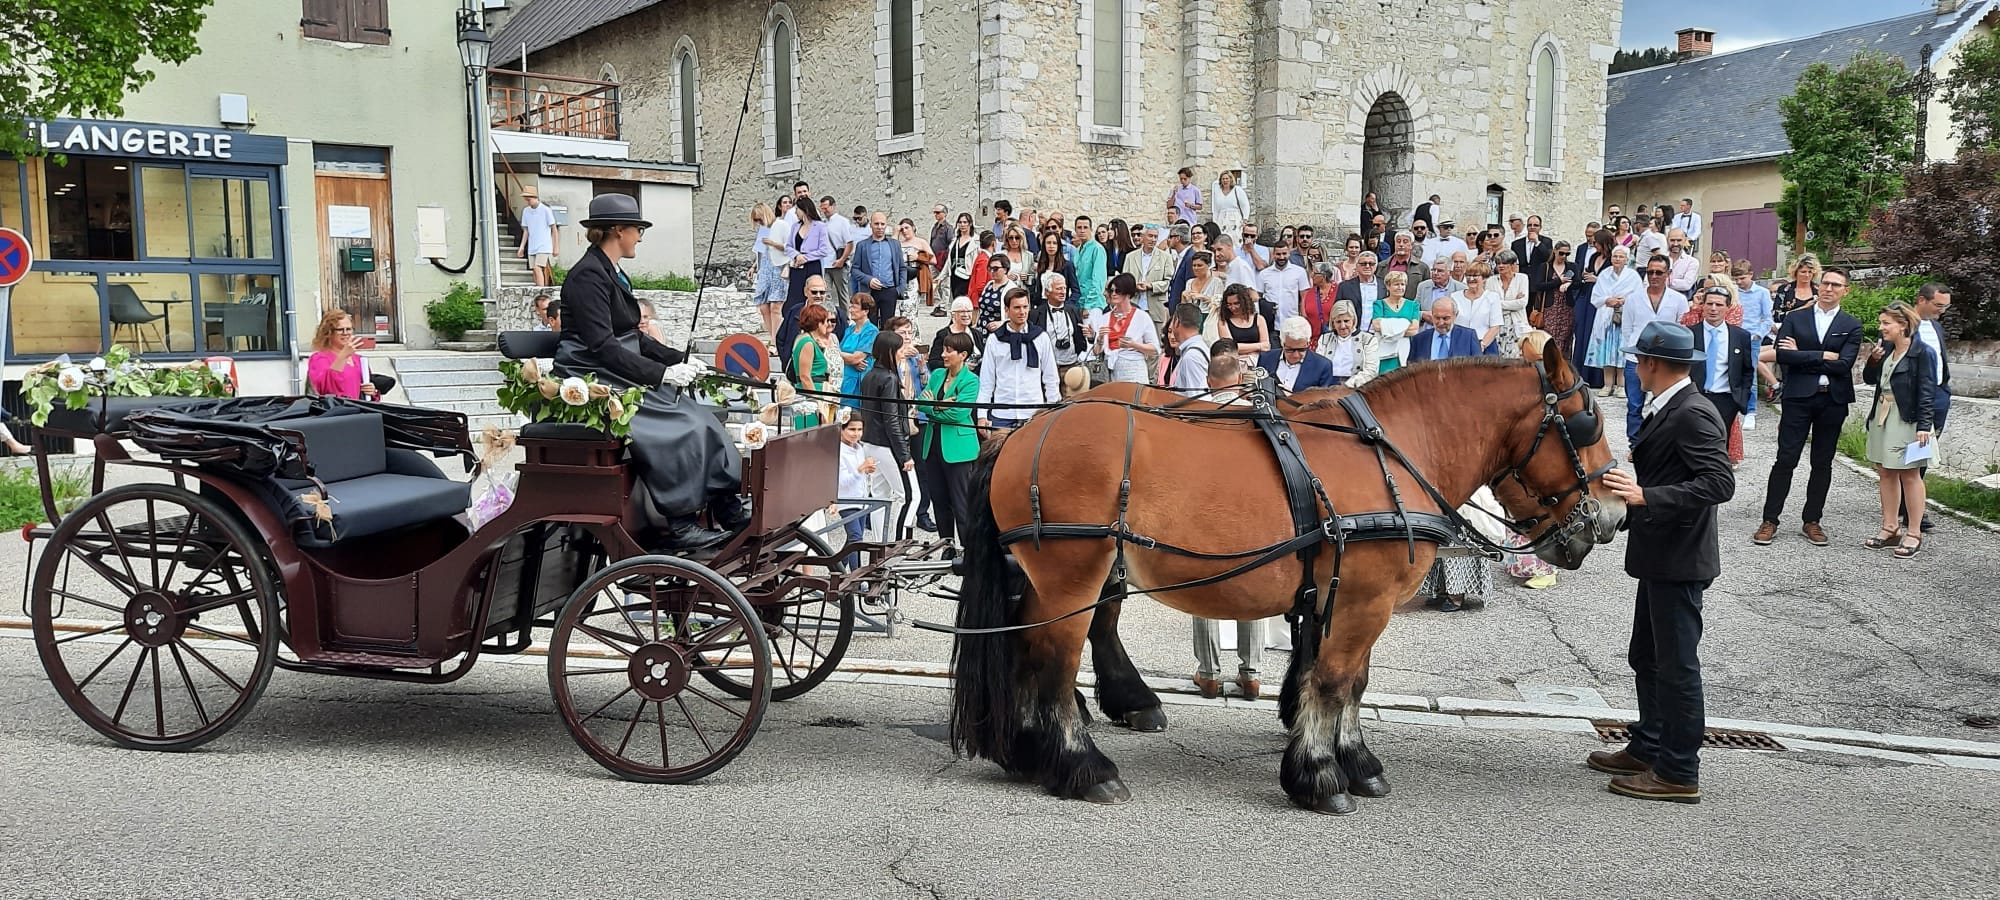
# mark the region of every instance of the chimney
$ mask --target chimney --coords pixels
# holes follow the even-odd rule
[[[1677,39],[1677,53],[1682,60],[1709,57],[1713,52],[1714,31],[1710,28],[1683,28],[1676,32]]]
[[[1937,0],[1936,5],[1936,13],[1940,16],[1947,16],[1956,13],[1963,4],[1960,0]]]

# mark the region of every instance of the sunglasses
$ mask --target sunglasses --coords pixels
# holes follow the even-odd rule
[[[1669,273],[1664,270],[1647,269],[1646,274],[1650,277],[1666,277]]]
[[[810,296],[826,296],[828,292],[825,290],[818,290],[816,291],[807,291],[806,293]]]

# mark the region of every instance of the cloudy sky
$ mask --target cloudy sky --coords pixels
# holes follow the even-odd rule
[[[1726,52],[1770,41],[1812,34],[1840,27],[1900,16],[1933,6],[1935,0],[1684,0],[1676,4],[1626,5],[1620,45],[1628,49],[1674,45],[1674,31],[1686,27],[1705,27],[1716,31],[1716,52]]]

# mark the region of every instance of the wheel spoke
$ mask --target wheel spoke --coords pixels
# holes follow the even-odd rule
[[[73,543],[66,548],[70,556],[81,561],[89,568],[124,593],[127,599],[133,598],[139,589],[135,579],[128,581],[114,569],[98,558],[85,552]]]
[[[200,571],[188,581],[188,586],[190,590],[202,583],[210,573],[214,571],[217,564],[231,555],[232,550],[231,546],[226,545],[220,549],[214,551],[213,555]]]
[[[82,632],[52,641],[52,645],[58,645],[86,638],[92,637],[123,628],[125,624],[121,621],[96,630]]]
[[[255,590],[247,590],[220,597],[213,598],[199,606],[194,606],[180,611],[180,614],[191,617],[215,610],[227,606],[241,603],[258,595]]]
[[[687,720],[706,751],[712,756],[715,752],[711,743],[682,698],[676,693],[674,700]]]
[[[664,719],[664,703],[660,701],[655,701],[656,715],[656,720],[658,724],[658,733],[661,749],[663,770],[671,769],[669,754],[669,747],[666,734]]]
[[[176,639],[175,644],[201,663],[214,674],[235,689],[239,694],[246,692],[246,688],[237,682],[184,639]]]
[[[741,636],[741,641],[732,641],[730,646],[740,643],[746,644],[752,639],[747,628],[743,627],[742,622],[733,622],[728,625],[722,625],[709,629],[699,641],[687,646],[687,650],[692,653],[699,653],[715,647],[717,639],[730,635],[732,625],[737,634]]]
[[[134,644],[134,640],[128,636],[123,642],[79,683],[76,688],[78,694],[82,694],[92,681],[107,668],[128,647]]]
[[[107,511],[100,511],[94,520],[104,527],[113,549],[116,551],[121,564],[133,584],[138,585],[139,581],[133,568],[122,539],[116,529],[112,525]]]
[[[635,712],[629,722],[627,730],[614,755],[624,758],[626,749],[630,740],[642,718],[647,704],[642,699],[635,706]]]
[[[635,643],[644,643],[645,639],[636,622],[630,618],[629,612],[624,601],[622,589],[614,585],[606,588],[613,593],[610,599],[613,606],[631,630]],[[579,616],[579,627],[582,627],[581,619],[587,617],[589,613]],[[604,592],[600,591],[598,596],[603,596]]]
[[[176,544],[173,551],[170,555],[170,561],[164,578],[157,582],[163,587],[170,584],[180,561],[181,554],[185,551],[188,538],[190,537],[199,518],[199,514],[190,510],[183,527],[176,540]]]
[[[589,669],[565,670],[563,674],[565,678],[587,675],[610,674],[627,674],[629,669],[622,668]]]
[[[197,631],[215,638],[232,641],[256,648],[258,644],[250,639],[213,630],[189,621],[185,626],[192,630]]]
[[[122,620],[124,609],[120,607],[110,605],[57,588],[50,588],[50,593],[61,598],[84,603],[120,615]]]
[[[740,721],[746,718],[746,714],[739,712],[690,684],[686,687],[686,690],[735,717]]]
[[[633,653],[620,644],[625,638],[578,621],[575,625],[576,630],[588,635],[623,656],[630,658]]]
[[[781,624],[774,626],[793,635],[795,651],[802,641],[810,654],[823,660],[827,657],[816,648],[817,641],[804,641],[803,636],[796,629]]]
[[[579,726],[594,718],[624,696],[633,692],[632,686],[628,686],[595,710],[578,721]]]
[[[659,582],[655,579],[648,582],[647,589],[651,619],[653,630],[653,641],[658,642],[661,638],[659,621],[660,615],[659,600],[657,590]]]
[[[182,681],[187,690],[201,722],[204,727],[210,725],[211,721],[200,698],[181,653],[178,644],[168,645]]]
[[[156,729],[156,737],[165,738],[163,683],[161,675],[160,655],[157,648],[152,648],[151,660],[151,679],[153,692],[155,697]]]
[[[128,704],[139,677],[143,671],[147,661],[153,652],[153,648],[143,648],[141,652],[119,702],[114,713],[113,720],[114,726],[122,724],[122,715]]]

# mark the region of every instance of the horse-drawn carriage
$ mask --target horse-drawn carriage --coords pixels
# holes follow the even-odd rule
[[[275,670],[437,684],[462,678],[482,655],[544,653],[557,710],[583,751],[623,779],[685,783],[719,769],[748,745],[770,701],[796,697],[823,681],[838,665],[855,630],[857,603],[879,602],[906,583],[898,565],[937,549],[906,537],[831,549],[804,522],[836,498],[838,435],[830,426],[779,434],[747,454],[744,484],[753,504],[752,522],[705,562],[646,552],[632,518],[634,480],[622,441],[584,425],[535,423],[519,430],[524,456],[512,505],[476,527],[467,516],[470,484],[447,477],[433,459],[475,459],[464,414],[325,398],[182,399],[97,397],[87,409],[55,409],[40,436],[89,442],[91,495],[72,510],[58,508],[47,440],[35,441],[47,523],[22,530],[39,549],[25,597],[39,656],[58,694],[85,723],[123,746],[162,750],[190,750],[228,731],[250,712]],[[502,347],[517,358],[544,354],[525,333]]]

